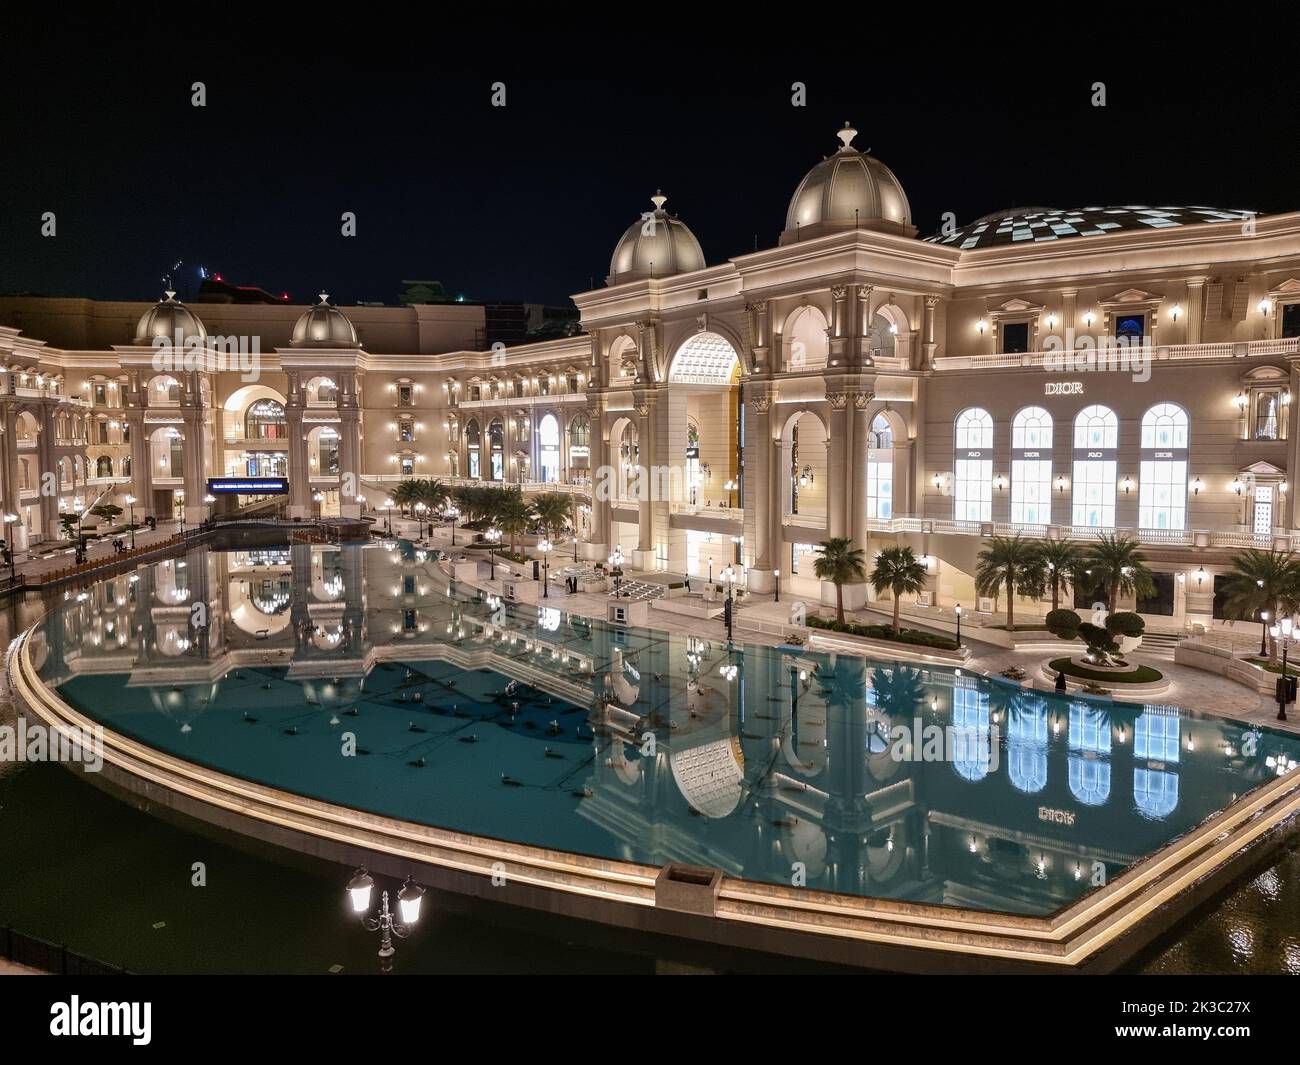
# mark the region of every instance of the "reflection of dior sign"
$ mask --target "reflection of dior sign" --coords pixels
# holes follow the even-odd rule
[[[1084,390],[1083,382],[1051,382],[1044,385],[1044,395],[1067,395],[1082,394]]]
[[[217,336],[202,337],[185,336],[179,328],[173,337],[155,337],[152,343],[155,352],[150,363],[157,372],[210,372],[214,373],[239,372],[246,383],[260,380],[260,336]]]

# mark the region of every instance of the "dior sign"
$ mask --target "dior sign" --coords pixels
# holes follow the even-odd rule
[[[1075,395],[1084,393],[1084,386],[1082,382],[1073,381],[1075,382],[1049,382],[1044,385],[1044,395]]]

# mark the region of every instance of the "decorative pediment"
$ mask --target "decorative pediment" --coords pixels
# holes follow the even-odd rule
[[[1300,281],[1294,278],[1290,278],[1269,290],[1269,295],[1273,297],[1295,295],[1300,294]]]
[[[1289,380],[1289,373],[1281,368],[1269,365],[1256,367],[1241,375],[1241,381],[1245,384],[1276,383],[1282,383]]]
[[[1121,291],[1106,299],[1101,301],[1102,305],[1126,304],[1157,303],[1163,300],[1164,296],[1136,288],[1130,288]]]
[[[1035,305],[1021,298],[1013,298],[1000,305],[999,309],[1004,311],[1015,312],[1037,309],[1039,305]]]
[[[1285,471],[1266,461],[1258,461],[1243,468],[1238,472],[1242,475],[1247,475],[1258,478],[1267,478],[1274,477],[1285,478]]]

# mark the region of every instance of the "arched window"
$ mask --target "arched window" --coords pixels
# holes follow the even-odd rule
[[[1050,414],[1042,407],[1033,406],[1022,409],[1014,416],[1012,430],[1011,495],[1011,522],[1019,524],[1046,525],[1051,523],[1051,508],[1053,423]]]
[[[976,782],[986,778],[991,766],[989,697],[986,690],[959,682],[966,678],[959,678],[953,689],[952,732],[952,756],[954,768],[959,775],[969,781]]]
[[[954,519],[972,521],[991,521],[993,421],[988,412],[980,408],[968,408],[958,415],[956,421],[954,511]]]
[[[1151,819],[1162,820],[1172,813],[1177,806],[1179,794],[1178,777],[1175,773],[1147,768],[1134,768],[1134,801],[1140,813]]]
[[[1111,768],[1109,760],[1111,749],[1111,732],[1108,715],[1093,706],[1077,703],[1070,705],[1068,732],[1068,775],[1071,792],[1084,805],[1101,806],[1109,799],[1111,782]]]
[[[131,455],[127,455],[122,458],[121,465],[122,475],[129,477],[131,474]]]
[[[868,455],[868,518],[888,521],[892,517],[893,431],[888,419],[881,413],[873,419],[870,432],[870,449]]]
[[[497,418],[490,423],[488,432],[490,457],[490,480],[500,481],[504,479],[504,428],[501,420]]]
[[[540,478],[543,482],[556,483],[560,480],[560,432],[558,420],[550,413],[542,418],[538,428]]]
[[[1118,438],[1118,421],[1115,413],[1105,406],[1095,405],[1083,408],[1074,422],[1073,501],[1072,523],[1076,526],[1113,528],[1115,523],[1116,457]]]
[[[590,442],[590,421],[586,415],[577,415],[571,423],[569,433],[570,458],[583,457],[588,457]]]
[[[96,478],[111,478],[113,474],[111,457],[104,455],[98,457],[96,461]]]
[[[481,475],[481,433],[477,419],[471,419],[467,422],[465,431],[468,461],[468,476],[472,479],[479,479]]]
[[[249,439],[287,439],[287,424],[283,406],[275,400],[264,399],[253,402],[247,410],[245,421],[245,436]]]
[[[1047,784],[1048,714],[1046,702],[1040,696],[1018,700],[1009,714],[1007,755],[1009,776],[1013,786],[1022,793],[1033,794],[1042,790]]]
[[[1143,417],[1142,424],[1139,496],[1139,528],[1182,530],[1186,525],[1187,459],[1189,439],[1189,419],[1186,411],[1180,406],[1170,403],[1160,403],[1149,409]]]

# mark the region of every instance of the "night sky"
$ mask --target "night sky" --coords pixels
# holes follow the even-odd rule
[[[56,22],[6,14],[0,131],[0,292],[153,300],[174,260],[182,295],[196,287],[198,266],[307,302],[322,286],[342,305],[365,299],[395,303],[403,279],[436,279],[468,298],[561,302],[605,278],[613,245],[660,185],[713,262],[776,243],[790,195],[806,170],[837,147],[835,132],[847,118],[861,131],[855,146],[870,149],[900,176],[922,236],[934,232],[945,210],[962,222],[1005,207],[1197,204],[1275,212],[1300,209],[1300,145],[1289,118],[1300,74],[1240,52],[1212,63],[1176,55],[1157,64],[1103,48],[1076,48],[1069,61],[1052,63],[1037,34],[1019,32],[939,42],[923,27],[873,35],[852,52],[825,30],[806,44],[769,34],[767,52],[754,52],[740,35],[706,39],[679,27],[610,31],[606,38],[558,32],[560,7],[544,30],[504,8],[480,25],[406,12],[366,28],[315,13],[277,24],[259,8],[213,6],[190,22],[180,13],[89,22],[61,14]],[[40,237],[41,212],[57,212],[58,237]],[[358,237],[340,236],[341,212],[357,212]],[[508,107],[490,107],[490,84],[506,82]],[[189,105],[193,81],[207,83],[207,108]],[[807,83],[808,106],[791,107],[791,82]],[[1108,107],[1091,107],[1092,82],[1106,82]],[[923,32],[927,38],[901,51],[888,43]]]

